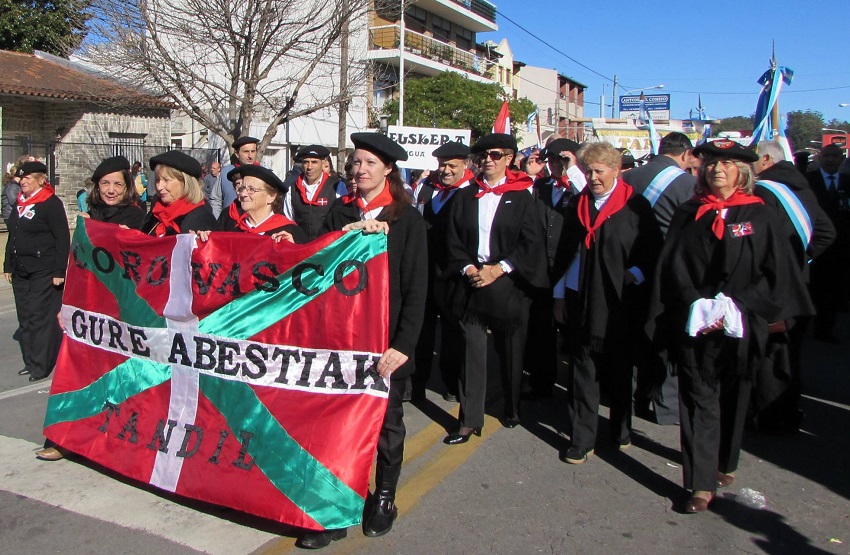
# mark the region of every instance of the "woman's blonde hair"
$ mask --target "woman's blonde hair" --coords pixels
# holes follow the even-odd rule
[[[589,164],[598,163],[608,166],[617,170],[621,168],[622,154],[614,146],[606,142],[589,143],[582,147],[577,153],[577,157],[582,168],[586,168]]]
[[[713,165],[723,160],[729,160],[734,163],[739,172],[736,185],[738,189],[744,193],[749,195],[753,194],[755,181],[752,167],[749,163],[736,159],[717,157],[705,157],[699,171],[699,177],[694,191],[699,194],[710,192],[706,177],[708,165]]]
[[[184,185],[184,193],[182,198],[193,204],[200,203],[204,198],[203,190],[197,178],[169,166],[162,164],[158,164],[155,169],[155,177],[164,176],[181,181]]]

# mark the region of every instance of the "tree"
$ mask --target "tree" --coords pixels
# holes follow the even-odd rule
[[[825,124],[824,128],[837,129],[842,130],[846,132],[850,132],[850,122],[844,121],[840,121],[836,118],[834,118]]]
[[[338,42],[346,21],[355,29],[365,29],[366,0],[348,0],[346,9],[315,0],[96,0],[97,5],[96,34],[106,39],[86,45],[81,57],[126,81],[161,93],[191,118],[216,134],[230,147],[236,138],[248,133],[255,119],[267,124],[259,148],[260,154],[268,146],[281,124],[351,99],[355,93],[348,84],[365,82],[365,71],[349,69],[348,83],[337,83],[341,60]]]
[[[408,126],[470,129],[473,142],[482,136],[491,132],[493,124],[503,103],[507,98],[502,88],[496,83],[488,84],[470,80],[455,72],[447,71],[434,76],[409,79],[405,82],[404,113],[404,121]],[[534,104],[526,98],[509,101],[512,125],[515,133],[534,109]],[[390,117],[390,124],[397,121],[398,101],[394,99],[385,103],[382,112]]]
[[[718,133],[726,131],[734,131],[751,132],[754,128],[754,114],[747,116],[735,116],[722,119],[720,123],[712,126],[712,134],[716,136]]]
[[[58,56],[67,57],[80,45],[87,33],[86,23],[90,16],[88,11],[92,0],[0,0],[0,49],[30,53],[38,49]]]
[[[807,110],[808,111],[793,111],[787,113],[787,126],[786,135],[793,151],[797,151],[813,145],[812,141],[819,143],[822,137],[822,128],[825,126],[822,114],[819,112]]]

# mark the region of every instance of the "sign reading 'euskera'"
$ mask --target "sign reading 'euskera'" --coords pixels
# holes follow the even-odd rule
[[[389,382],[380,377],[375,366],[388,341],[388,288],[386,238],[383,234],[333,233],[305,245],[276,244],[266,237],[232,233],[213,233],[207,242],[197,242],[192,235],[158,238],[81,218],[74,234],[61,315],[66,334],[54,376],[45,423],[46,437],[118,473],[178,494],[234,508],[296,526],[313,529],[346,527],[360,523],[377,439],[386,406]]]

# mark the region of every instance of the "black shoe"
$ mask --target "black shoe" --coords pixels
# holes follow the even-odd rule
[[[49,376],[39,376],[41,377],[31,375],[28,381],[31,382],[35,382],[43,380],[47,378]]]
[[[317,532],[308,532],[298,538],[295,544],[297,547],[305,549],[320,549],[328,546],[333,541],[337,541],[347,536],[347,529],[328,530]]]
[[[379,499],[377,499],[369,515],[364,519],[363,528],[364,535],[368,537],[376,537],[383,536],[391,530],[394,521],[397,517],[398,511],[394,503],[394,499],[390,499],[381,497],[379,492]]]
[[[512,429],[520,425],[520,419],[517,417],[510,417],[504,416],[499,419],[501,425],[505,428]]]
[[[457,403],[458,401],[458,396],[455,394],[450,393],[446,392],[448,393],[443,394],[443,399],[448,402]]]
[[[18,375],[21,376],[29,375],[32,372],[28,369],[24,368],[24,369],[18,371]]]
[[[458,432],[449,435],[444,438],[443,442],[448,445],[456,445],[466,443],[469,439],[472,434],[474,434],[479,437],[481,436],[481,428],[479,427],[477,428],[461,428],[462,431],[463,429],[470,430],[466,433],[461,433],[460,429]]]
[[[577,465],[586,462],[589,456],[593,454],[594,450],[592,449],[588,450],[575,446],[571,446],[566,452],[563,460],[568,463]]]

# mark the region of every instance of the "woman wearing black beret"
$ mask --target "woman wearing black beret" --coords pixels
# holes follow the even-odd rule
[[[70,238],[68,223],[63,204],[47,181],[47,168],[42,162],[32,161],[21,165],[14,174],[20,181],[21,192],[9,219],[9,234],[5,251],[4,276],[12,284],[21,334],[20,345],[25,366],[18,374],[29,375],[29,381],[34,382],[48,377],[56,362],[62,335],[57,319],[62,304],[62,291],[69,252]]]
[[[130,174],[130,163],[124,156],[116,156],[103,160],[95,170],[92,176],[93,188],[87,199],[89,211],[80,215],[99,221],[116,224],[132,229],[140,229],[145,217],[145,213],[141,206],[141,202]]]
[[[769,333],[783,333],[786,319],[813,313],[811,302],[798,271],[787,243],[778,233],[773,213],[753,192],[754,182],[751,164],[759,158],[753,151],[726,139],[722,139],[695,147],[694,152],[704,157],[693,199],[680,205],[674,214],[656,269],[648,330],[658,342],[663,342],[676,362],[678,373],[684,486],[691,494],[683,509],[690,514],[707,510],[718,488],[731,485],[737,467],[754,368],[758,365]]]
[[[202,188],[199,181],[201,174],[201,166],[197,160],[179,151],[170,151],[150,158],[150,166],[155,172],[157,193],[151,210],[142,226],[142,232],[159,237],[194,231],[215,229],[217,224],[210,207],[204,198]]]
[[[425,225],[417,209],[410,205],[396,161],[407,159],[407,152],[388,137],[377,133],[354,133],[351,137],[355,147],[352,160],[352,171],[358,192],[352,197],[337,199],[325,219],[324,226],[326,231],[362,230],[366,232],[384,232],[388,234],[389,289],[389,347],[377,362],[380,375],[391,379],[388,404],[377,446],[376,490],[364,513],[363,530],[366,536],[377,537],[390,532],[398,511],[394,503],[403,457],[405,432],[402,401],[405,379],[413,373],[413,356],[423,321],[427,286],[426,234]],[[298,539],[298,546],[316,550],[346,536],[346,529],[307,533]]]

